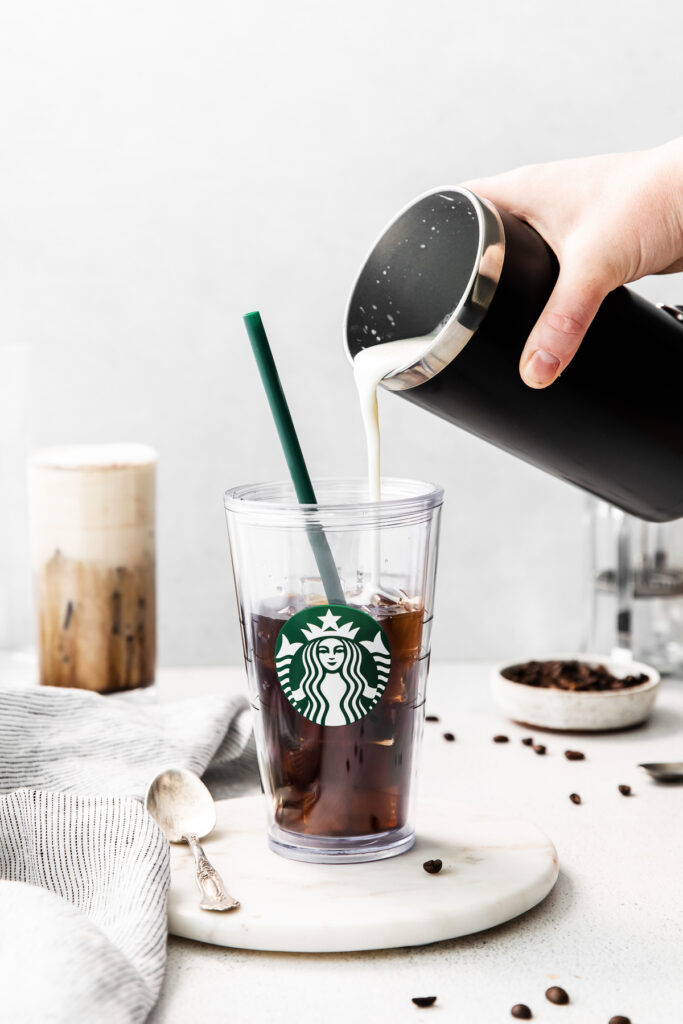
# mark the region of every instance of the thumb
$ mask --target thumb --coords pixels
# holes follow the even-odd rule
[[[560,272],[554,289],[540,317],[526,342],[520,361],[520,373],[526,384],[533,388],[539,389],[548,386],[563,372],[577,351],[602,301],[610,289],[610,285],[596,276],[592,276],[586,272],[585,266],[576,262],[561,264]]]

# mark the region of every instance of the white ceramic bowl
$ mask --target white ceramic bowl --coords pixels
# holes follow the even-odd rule
[[[508,680],[501,674],[504,669],[531,659],[504,662],[493,669],[491,679],[492,692],[497,703],[507,716],[518,722],[544,728],[572,731],[596,731],[626,728],[642,722],[648,718],[654,705],[660,682],[660,674],[649,665],[637,662],[624,663],[594,654],[564,654],[553,657],[533,660],[575,660],[595,666],[602,663],[616,677],[644,673],[649,677],[647,682],[624,690],[608,691],[569,691],[536,687]]]

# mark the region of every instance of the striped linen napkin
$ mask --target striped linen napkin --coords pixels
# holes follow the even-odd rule
[[[247,701],[242,698],[201,697],[162,705],[132,698],[119,699],[76,690],[5,687],[0,688],[0,795],[0,859],[0,1020],[18,1024],[130,1024],[144,1021],[156,1001],[164,974],[166,951],[166,900],[170,879],[168,842],[140,803],[151,777],[167,766],[185,767],[207,776],[215,796],[229,796],[258,781]]]

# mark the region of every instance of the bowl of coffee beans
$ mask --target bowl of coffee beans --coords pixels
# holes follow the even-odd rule
[[[561,730],[598,731],[625,728],[643,722],[652,712],[660,682],[660,675],[653,667],[637,662],[625,663],[591,654],[561,656],[543,661],[533,660],[498,665],[492,672],[491,683],[494,699],[507,716],[518,722],[539,727]]]

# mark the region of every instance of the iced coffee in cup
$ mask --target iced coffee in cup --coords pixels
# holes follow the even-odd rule
[[[299,505],[292,485],[276,483],[233,488],[226,493],[225,502],[262,783],[266,800],[270,848],[298,860],[351,862],[389,857],[409,849],[414,841],[414,799],[428,665],[440,511],[443,495],[441,488],[412,480],[382,480],[382,502],[369,501],[367,480],[327,480],[314,483],[317,504]]]
[[[155,546],[155,498],[156,452],[148,446],[136,444],[107,444],[49,448],[34,452],[29,461],[29,497],[41,684],[87,689],[105,693],[144,687],[154,682],[156,642]]]

